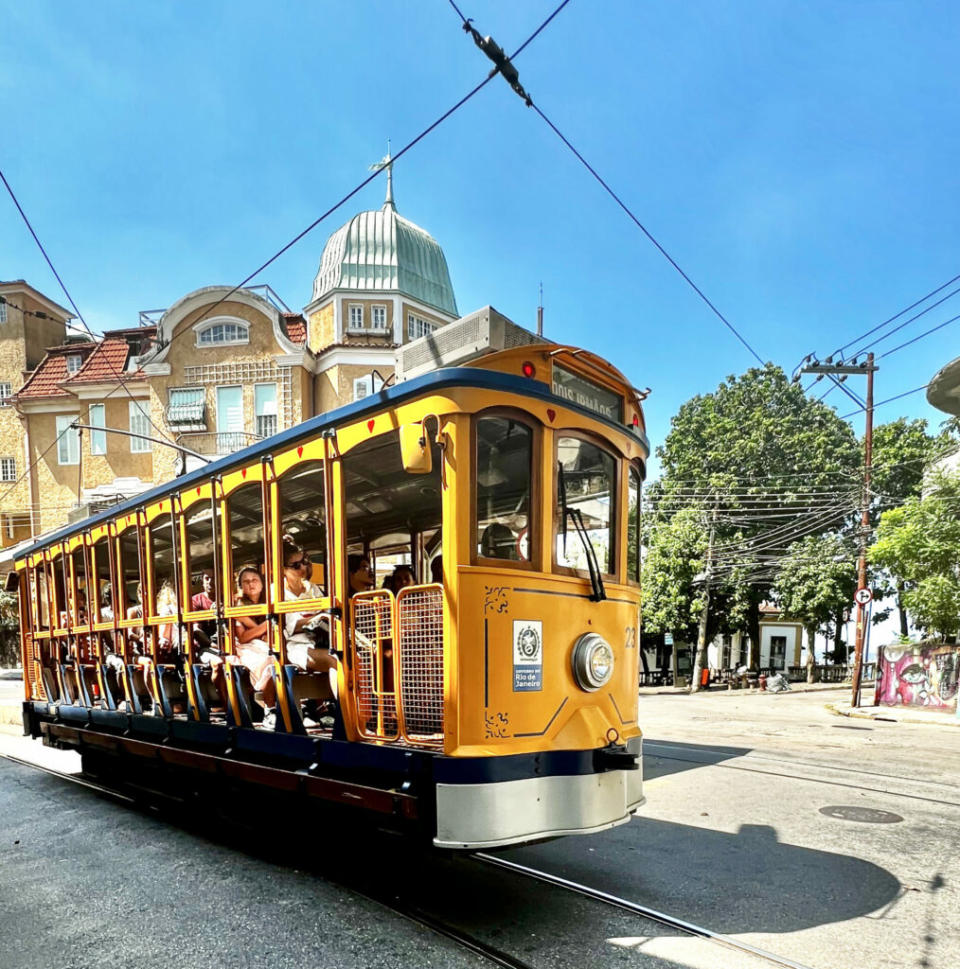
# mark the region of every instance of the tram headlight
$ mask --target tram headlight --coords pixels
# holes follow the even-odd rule
[[[579,687],[588,692],[596,691],[608,683],[613,675],[614,665],[614,654],[610,646],[602,637],[595,633],[587,633],[580,636],[573,648],[571,656],[573,675]]]

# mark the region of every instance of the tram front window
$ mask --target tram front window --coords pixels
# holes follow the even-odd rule
[[[574,534],[574,528],[589,540],[602,573],[613,574],[615,569],[614,523],[616,519],[616,465],[614,457],[591,442],[575,437],[559,437],[557,444],[557,507],[555,560],[557,566],[585,572],[589,571],[588,551],[581,540]]]
[[[494,416],[477,419],[476,481],[477,509],[477,553],[478,557],[528,562],[531,545],[529,532],[530,516],[533,433],[530,427],[510,417]]]

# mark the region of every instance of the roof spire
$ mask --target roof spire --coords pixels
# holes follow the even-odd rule
[[[393,197],[392,176],[392,168],[393,160],[390,153],[390,141],[388,138],[388,150],[386,155],[378,162],[370,166],[370,170],[379,171],[385,168],[387,169],[387,184],[385,201],[383,207],[396,211]]]

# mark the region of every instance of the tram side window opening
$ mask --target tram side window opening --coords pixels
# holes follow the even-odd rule
[[[278,485],[281,532],[307,553],[311,568],[305,578],[326,590],[326,518],[324,468],[323,461],[308,461],[289,470],[279,480]],[[255,557],[251,546],[249,561],[259,561],[262,557],[262,551]],[[251,518],[254,513],[252,506],[248,511]],[[278,550],[277,554],[282,554],[282,542]],[[235,557],[234,562],[239,563],[239,559]]]
[[[113,610],[109,549],[107,537],[102,537],[91,546],[91,569],[92,589],[89,597],[88,607],[95,621],[112,621],[114,617]]]
[[[138,530],[135,526],[124,530],[118,537],[120,591],[121,615],[128,619],[143,618],[142,600],[144,592],[141,588],[141,575],[140,571]]]
[[[476,548],[478,557],[514,561],[529,561],[531,548],[530,521],[532,478],[533,432],[529,426],[512,417],[492,416],[478,419],[476,425]]]
[[[73,575],[73,586],[71,590],[74,604],[71,614],[71,621],[77,624],[86,624],[91,606],[87,579],[86,550],[84,545],[80,545],[71,552]]]
[[[150,615],[157,616],[177,614],[178,601],[176,577],[174,565],[174,538],[171,514],[157,516],[150,524],[150,552],[148,559],[153,578],[152,585],[154,600],[150,605]]]
[[[584,439],[569,436],[557,438],[557,485],[555,562],[558,567],[589,572],[588,549],[574,531],[581,532],[580,525],[591,545],[602,573],[611,575],[615,572],[616,462],[613,456],[596,445]]]
[[[627,577],[630,582],[640,582],[640,513],[641,491],[641,476],[635,467],[631,467],[629,472],[628,485],[627,561]]]
[[[214,539],[220,537],[220,504],[212,505],[208,498],[198,500],[184,512],[186,540],[183,552],[186,558],[186,571],[189,583],[183,608],[192,611],[204,611],[212,608],[218,594],[212,579],[217,573],[214,560],[217,549]],[[214,528],[214,514],[216,514],[216,534]],[[204,576],[210,577],[210,581],[204,582]]]
[[[411,474],[403,469],[398,431],[393,431],[354,448],[343,457],[348,554],[365,556],[371,564],[370,582],[377,585],[400,564],[410,564],[416,584],[430,583],[431,579],[428,560],[439,546],[442,515],[441,480],[442,455],[438,446],[432,443],[432,471],[428,474]]]

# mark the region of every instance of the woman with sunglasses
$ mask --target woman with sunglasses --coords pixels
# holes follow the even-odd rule
[[[336,696],[336,676],[337,660],[328,648],[318,648],[314,622],[320,615],[315,612],[293,613],[285,614],[285,625],[287,656],[289,662],[306,671],[315,672],[331,671],[331,687]],[[322,589],[307,578],[307,558],[301,546],[285,539],[283,546],[284,576],[284,601],[321,598],[324,594]]]

